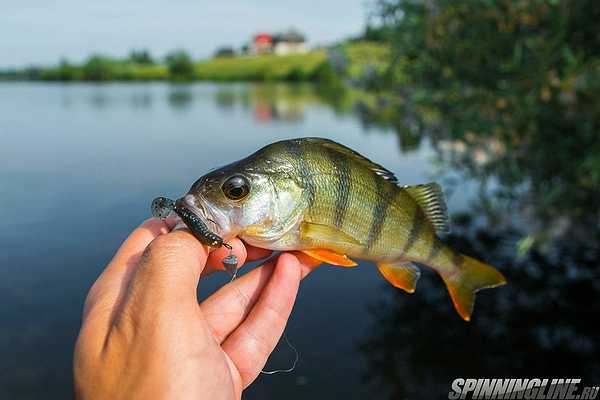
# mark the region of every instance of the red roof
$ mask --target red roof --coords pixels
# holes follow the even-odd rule
[[[272,35],[265,33],[259,33],[254,36],[254,42],[257,43],[272,43],[273,39]]]

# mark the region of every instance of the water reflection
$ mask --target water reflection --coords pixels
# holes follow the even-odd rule
[[[133,93],[130,97],[130,103],[131,107],[135,109],[146,110],[151,108],[154,100],[154,96],[148,91],[142,91]]]
[[[586,242],[556,242],[553,254],[547,255],[534,250],[520,260],[515,259],[514,247],[509,244],[514,241],[515,231],[508,228],[497,234],[491,234],[487,228],[473,228],[471,218],[463,216],[463,225],[448,239],[452,246],[498,265],[509,279],[509,285],[490,293],[480,292],[473,321],[467,324],[456,318],[441,282],[428,275],[420,281],[416,295],[409,296],[387,287],[379,302],[371,306],[373,319],[372,334],[361,342],[360,348],[369,365],[365,379],[379,383],[390,398],[440,398],[448,392],[451,382],[458,377],[523,377],[578,376],[591,385],[600,375],[600,365],[597,358],[600,348],[597,335],[597,326],[600,304],[593,300],[600,295],[597,267],[600,251]]]
[[[288,123],[299,123],[304,120],[307,107],[312,103],[323,104],[325,100],[314,86],[306,84],[291,85],[285,84],[269,84],[265,85],[245,85],[241,87],[234,85],[223,85],[216,90],[214,96],[215,104],[225,112],[233,110],[238,104],[242,109],[251,111],[255,121],[262,123],[270,123],[280,121]]]
[[[238,100],[237,101],[238,92],[234,90],[228,86],[223,86],[218,88],[215,92],[214,97],[215,103],[219,109],[224,111],[228,111],[233,109]]]
[[[192,88],[188,85],[177,85],[172,87],[168,93],[167,100],[172,109],[179,111],[185,111],[189,109],[192,103],[193,99],[193,95]]]
[[[89,102],[92,107],[100,110],[104,109],[108,106],[109,106],[111,100],[104,90],[98,90],[89,95]]]

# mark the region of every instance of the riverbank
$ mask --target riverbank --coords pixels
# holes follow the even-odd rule
[[[76,64],[64,61],[53,67],[31,67],[18,70],[0,71],[0,79],[9,80],[80,81],[149,81],[172,80],[251,81],[290,81],[295,82],[312,81],[327,82],[334,81],[342,77],[346,77],[356,80],[375,71],[382,71],[386,68],[389,57],[388,47],[380,43],[370,42],[346,42],[330,48],[313,50],[307,53],[282,56],[272,54],[229,57],[217,57],[209,60],[194,62],[182,52],[166,59],[164,63],[140,63],[125,59],[116,59],[99,55],[91,56],[84,63]]]

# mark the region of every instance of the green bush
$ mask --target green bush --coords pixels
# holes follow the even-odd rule
[[[166,58],[166,62],[169,73],[171,78],[176,79],[189,79],[193,78],[194,72],[194,65],[190,56],[186,52],[182,50],[178,50],[169,54]]]
[[[93,55],[84,63],[83,68],[83,78],[87,80],[96,81],[106,81],[114,78],[116,74],[115,73],[115,62],[111,59],[107,57],[100,55]]]

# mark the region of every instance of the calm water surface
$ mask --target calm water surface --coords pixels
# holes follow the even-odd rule
[[[4,83],[0,87],[0,292],[0,392],[11,398],[71,398],[71,359],[83,301],[90,286],[129,231],[149,216],[149,201],[159,194],[174,198],[185,192],[193,181],[210,169],[242,157],[275,140],[307,136],[325,136],[349,146],[393,170],[404,185],[439,180],[447,193],[454,231],[446,240],[461,250],[499,266],[507,276],[511,286],[479,294],[474,321],[468,324],[457,318],[440,278],[426,270],[416,293],[410,296],[391,288],[368,262],[355,269],[325,267],[310,276],[303,284],[286,333],[301,353],[295,373],[260,377],[245,394],[245,399],[313,398],[427,398],[445,397],[454,377],[524,377],[555,376],[582,377],[590,385],[600,383],[599,349],[597,328],[599,305],[597,205],[589,204],[590,212],[573,218],[570,205],[548,217],[532,198],[527,182],[510,186],[493,172],[501,169],[506,146],[499,142],[473,146],[467,141],[411,133],[409,119],[401,127],[366,116],[357,99],[321,93],[311,86],[268,85],[72,84]],[[269,360],[269,368],[286,368],[293,359],[288,349],[281,345]],[[200,285],[201,299],[226,282],[226,274],[215,274]]]

